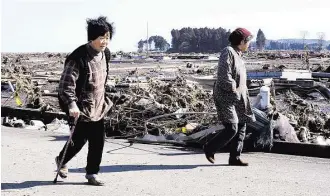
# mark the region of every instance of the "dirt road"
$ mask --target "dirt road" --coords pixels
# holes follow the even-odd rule
[[[106,143],[100,175],[107,184],[103,187],[93,187],[85,184],[84,169],[86,160],[87,146],[69,163],[70,173],[67,179],[54,185],[52,181],[55,175],[55,169],[54,158],[66,140],[67,134],[56,132],[49,132],[1,127],[2,137],[2,162],[1,187],[3,196],[35,195],[46,196],[56,195],[67,196],[77,195],[91,196],[96,195],[117,196],[150,195],[154,196],[193,195],[199,196],[224,195],[228,196],[233,195],[265,195],[269,196],[288,195],[310,196],[315,195],[329,195],[330,159],[323,159],[273,154],[255,153],[247,153],[242,157],[252,165],[248,167],[239,167],[227,166],[228,153],[221,153],[216,155],[216,165],[208,164],[201,151],[185,151],[169,146],[163,146],[134,144],[130,147],[124,147],[129,145],[122,140],[110,140]]]

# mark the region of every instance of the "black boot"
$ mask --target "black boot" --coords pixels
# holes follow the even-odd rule
[[[239,158],[229,158],[229,165],[236,166],[248,166],[248,163],[243,161]]]
[[[210,163],[214,164],[215,161],[214,154],[215,153],[211,153],[206,150],[206,146],[204,145],[203,145],[203,150],[207,159]]]

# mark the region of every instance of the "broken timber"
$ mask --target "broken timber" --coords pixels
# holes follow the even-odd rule
[[[44,111],[46,112],[41,111],[38,109],[25,108],[13,107],[5,106],[1,106],[1,116],[4,117],[9,116],[11,117],[15,117],[19,119],[40,120],[44,122],[46,124],[51,123],[55,118],[67,120],[67,115],[63,112],[56,112]]]

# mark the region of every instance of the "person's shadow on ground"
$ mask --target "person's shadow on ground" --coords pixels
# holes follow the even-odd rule
[[[53,181],[24,181],[26,182],[14,183],[1,183],[1,188],[2,190],[17,189],[23,189],[35,187],[39,186],[60,185],[85,185],[88,183],[86,182],[66,182],[58,181],[58,183],[54,184]]]
[[[155,170],[153,171],[166,170],[183,170],[192,169],[200,167],[210,167],[225,166],[229,166],[226,164],[216,164],[212,165],[211,164],[207,165],[119,165],[101,166],[100,168],[101,172],[107,173],[110,172],[118,172],[139,171],[148,171]],[[68,182],[58,181],[58,183],[54,184],[53,181],[24,181],[26,182],[14,183],[1,183],[1,189],[3,190],[16,189],[23,189],[35,187],[40,186],[63,185],[85,185],[88,183],[86,182]],[[82,168],[77,168],[75,169],[69,169],[70,172],[75,173],[84,173],[86,169]]]
[[[105,173],[112,172],[110,173],[119,172],[138,171],[152,171],[171,170],[184,170],[193,169],[201,167],[213,167],[224,166],[228,166],[228,164],[206,164],[204,165],[117,165],[101,166],[100,169],[101,173]],[[69,169],[69,172],[76,173],[84,173],[86,169],[82,168],[77,168],[75,169]]]

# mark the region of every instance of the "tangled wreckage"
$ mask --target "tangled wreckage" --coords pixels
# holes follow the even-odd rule
[[[212,90],[202,87],[200,81],[196,83],[184,74],[179,74],[175,76],[159,78],[151,77],[146,73],[146,82],[128,83],[127,75],[133,75],[138,78],[137,74],[127,73],[125,77],[109,77],[113,80],[107,84],[107,94],[114,103],[113,107],[106,118],[106,137],[126,139],[131,142],[138,142],[152,144],[166,144],[199,147],[212,136],[225,128],[218,121],[212,95]],[[321,91],[313,87],[302,87],[298,85],[286,84],[284,88],[274,88],[277,97],[273,96],[271,101],[272,107],[263,109],[258,106],[258,99],[254,99],[253,111],[257,121],[247,125],[247,130],[245,146],[245,150],[262,150],[267,151],[274,146],[274,142],[305,143],[321,145],[330,145],[330,134],[329,97],[323,96],[316,98],[322,106],[316,105],[313,93]],[[67,118],[59,109],[57,101],[57,86],[59,71],[40,72],[32,71],[32,68],[20,65],[20,59],[17,66],[2,67],[2,117],[4,117],[2,124],[8,126],[18,126],[22,127],[36,125],[36,119],[51,124],[55,118]],[[250,81],[249,91],[256,96],[260,89]],[[39,125],[49,131],[46,125]],[[20,101],[21,97],[25,97],[25,101]],[[148,73],[150,74],[158,71],[153,70]]]

